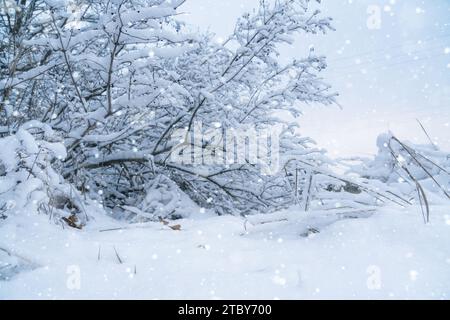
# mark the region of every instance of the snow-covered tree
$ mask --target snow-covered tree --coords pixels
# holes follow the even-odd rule
[[[68,154],[61,173],[83,191],[93,185],[97,192],[102,186],[97,181],[104,183],[103,174],[110,174],[108,166],[103,163],[99,164],[105,172],[98,172],[98,176],[88,176],[86,180],[79,181],[80,169],[96,166],[85,162],[93,158],[105,158],[112,152],[117,153],[119,148],[129,151],[139,133],[155,126],[155,122],[148,119],[153,112],[152,106],[164,107],[159,103],[162,90],[172,80],[161,77],[161,56],[166,57],[180,54],[194,47],[192,38],[180,32],[181,24],[170,18],[176,14],[176,8],[185,1],[111,1],[106,3],[102,1],[24,1],[4,9],[2,30],[5,47],[9,50],[3,52],[1,88],[2,102],[1,133],[16,132],[22,123],[33,119],[37,119],[51,126],[64,139]],[[133,177],[127,176],[131,181],[138,174],[133,171]],[[121,163],[123,159],[119,157],[114,163]],[[133,156],[124,162],[133,161]]]
[[[16,134],[24,123],[34,120],[50,128],[66,147],[67,155],[57,169],[64,179],[89,198],[99,201],[116,215],[134,220],[183,216],[190,213],[192,201],[205,208],[213,208],[220,214],[268,211],[302,202],[306,211],[314,199],[321,205],[327,205],[322,197],[325,191],[332,195],[328,205],[333,205],[336,190],[348,192],[349,183],[332,176],[328,170],[330,162],[309,138],[298,136],[296,120],[304,104],[333,104],[336,96],[319,75],[326,66],[325,58],[312,50],[304,57],[281,65],[278,51],[281,45],[291,44],[297,35],[325,33],[332,29],[330,18],[322,17],[312,0],[261,1],[259,7],[237,21],[234,31],[226,41],[219,43],[210,34],[191,34],[175,16],[184,0],[115,0],[106,2],[98,0],[23,0],[11,7],[3,8],[0,29],[2,35],[1,72],[0,135]],[[278,131],[277,142],[267,136],[267,152],[277,152],[278,170],[269,174],[264,169],[265,163],[250,161],[245,140],[236,142],[238,148],[230,147],[230,141],[210,132],[222,131],[225,135],[232,130]],[[208,162],[204,155],[221,153],[243,155],[244,162],[232,161],[224,155],[224,163]],[[195,159],[198,151],[203,153],[201,161],[173,162],[173,158]]]
[[[164,69],[173,76],[176,83],[164,91],[165,95],[174,94],[173,99],[176,103],[157,110],[156,115],[161,128],[145,141],[152,142],[151,147],[154,164],[158,170],[178,183],[181,189],[202,206],[215,208],[219,213],[244,212],[273,208],[283,202],[282,198],[287,195],[285,190],[280,189],[277,180],[284,179],[285,171],[280,172],[283,178],[263,175],[261,167],[253,164],[229,163],[214,166],[210,164],[180,165],[168,161],[173,153],[179,151],[176,147],[178,141],[172,138],[172,132],[183,128],[187,135],[195,130],[196,123],[202,123],[203,140],[199,147],[186,140],[182,152],[195,155],[196,149],[205,150],[218,142],[221,150],[224,142],[206,138],[207,132],[219,128],[224,131],[251,126],[259,130],[269,129],[278,126],[284,129],[282,135],[287,137],[292,131],[292,126],[277,115],[284,110],[295,116],[299,115],[299,103],[333,103],[335,96],[317,75],[326,66],[324,57],[316,56],[312,51],[308,57],[283,65],[277,61],[279,45],[291,42],[297,33],[325,33],[331,29],[329,18],[321,18],[318,11],[310,12],[309,1],[262,1],[260,7],[252,14],[246,14],[237,21],[234,33],[223,43],[216,42],[209,36],[203,36],[197,42],[198,48],[178,57],[166,60]],[[294,148],[305,156],[316,153],[316,149],[310,149],[306,138],[295,143],[281,145],[282,162],[286,162],[289,149]],[[279,189],[282,194],[276,194],[275,189]]]

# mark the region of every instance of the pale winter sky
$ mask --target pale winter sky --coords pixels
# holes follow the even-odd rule
[[[323,0],[320,6],[323,13],[333,17],[336,31],[324,36],[301,36],[295,45],[283,47],[282,59],[304,56],[310,45],[314,45],[316,52],[328,56],[329,70],[323,75],[340,94],[339,101],[344,110],[335,107],[304,106],[304,116],[299,120],[304,134],[312,137],[333,156],[368,155],[376,152],[376,138],[378,134],[390,130],[402,138],[415,142],[427,142],[426,138],[415,119],[420,119],[435,141],[445,149],[450,150],[450,0]],[[189,0],[181,9],[185,20],[199,26],[201,30],[213,32],[220,38],[225,38],[233,29],[236,18],[257,6],[259,0]]]

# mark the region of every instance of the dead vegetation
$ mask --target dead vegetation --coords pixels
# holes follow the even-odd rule
[[[431,173],[432,170],[436,172],[445,174],[450,177],[449,172],[434,161],[421,153],[417,150],[409,146],[393,135],[389,141],[388,147],[393,160],[400,175],[404,172],[409,179],[415,186],[425,224],[430,222],[430,207],[426,189],[423,187],[423,175],[430,179],[445,197],[450,200],[450,195],[443,185],[436,179],[435,175]],[[421,174],[422,178],[420,180],[419,174]]]

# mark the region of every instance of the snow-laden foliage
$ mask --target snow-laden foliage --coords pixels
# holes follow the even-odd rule
[[[89,220],[80,194],[64,181],[54,168],[59,168],[66,155],[66,150],[57,134],[47,125],[34,121],[30,121],[21,126],[16,133],[0,140],[0,191],[0,218],[5,219],[10,215],[20,214],[24,212],[33,213],[37,212],[47,214],[49,218],[57,223],[68,224],[73,227],[81,228]]]
[[[360,175],[369,180],[376,180],[394,189],[406,199],[420,203],[424,209],[425,219],[429,221],[430,217],[429,207],[430,202],[437,203],[447,203],[450,198],[450,153],[440,150],[438,146],[434,144],[428,144],[422,145],[404,142],[391,133],[379,135],[377,143],[379,152],[374,159],[364,161],[360,164],[352,167],[352,171]]]
[[[315,206],[337,207],[360,203],[360,199],[350,199],[365,190],[329,173],[330,160],[307,138],[298,136],[296,125],[285,119],[298,118],[302,104],[334,104],[336,96],[318,74],[326,67],[325,57],[317,55],[312,49],[304,58],[281,64],[278,60],[278,47],[291,43],[298,34],[324,34],[332,29],[330,19],[311,9],[312,4],[307,0],[262,1],[256,10],[238,19],[233,33],[224,43],[219,43],[209,34],[191,34],[175,16],[184,0],[128,0],[100,1],[29,0],[19,2],[6,2],[11,5],[2,9],[0,69],[0,135],[13,137],[21,132],[20,127],[29,121],[38,121],[61,137],[68,155],[51,169],[52,162],[46,161],[48,170],[55,170],[76,190],[88,198],[99,202],[116,216],[135,221],[168,217],[185,217],[193,210],[193,202],[204,208],[212,208],[220,214],[269,211],[302,202],[305,210]],[[211,154],[226,150],[223,140],[209,133],[213,130],[229,131],[242,129],[260,131],[279,131],[278,169],[268,175],[261,163],[252,163],[245,155],[243,163],[231,161],[208,163],[203,159],[194,163],[173,162],[173,157],[195,158],[197,150]],[[200,142],[190,140],[191,134],[203,136]],[[275,141],[268,139],[269,149],[275,145]],[[372,203],[373,195],[363,204]]]

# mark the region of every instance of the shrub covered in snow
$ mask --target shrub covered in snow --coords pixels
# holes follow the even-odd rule
[[[59,223],[79,228],[86,223],[88,218],[83,209],[83,204],[78,193],[58,174],[58,169],[66,156],[66,150],[60,139],[49,126],[36,121],[31,121],[22,125],[15,134],[0,139],[0,169],[0,210],[1,218],[5,219],[14,214],[32,214],[39,213],[48,214],[49,218]]]
[[[213,209],[219,214],[243,214],[272,211],[302,202],[303,208],[372,205],[381,196],[369,187],[356,184],[330,173],[331,161],[306,137],[299,136],[295,124],[303,106],[309,104],[334,104],[336,95],[319,75],[327,67],[325,57],[316,54],[313,49],[302,58],[283,64],[278,59],[280,46],[291,43],[298,34],[325,34],[332,29],[330,17],[322,17],[309,0],[262,1],[256,10],[238,19],[234,31],[224,43],[217,43],[210,34],[193,34],[175,17],[184,0],[167,1],[163,0],[75,1],[54,0],[50,1],[32,1],[21,9],[4,12],[9,21],[14,21],[14,27],[0,20],[0,135],[8,153],[20,155],[3,159],[0,168],[6,190],[17,185],[30,188],[22,197],[36,189],[42,193],[30,202],[53,215],[55,211],[64,209],[78,217],[82,208],[78,194],[103,205],[111,214],[131,221],[188,216],[194,202],[201,207]],[[279,171],[267,174],[260,163],[254,163],[245,158],[242,163],[173,163],[171,158],[179,152],[180,137],[173,139],[182,130],[183,156],[188,158],[198,149],[209,151],[221,142],[207,134],[213,129],[227,131],[242,128],[270,131],[279,128]],[[38,120],[45,132],[56,132],[68,155],[55,154],[55,146],[45,135],[28,132],[27,123]],[[204,136],[198,145],[187,138],[190,134]],[[204,126],[196,133],[196,122]]]
[[[179,210],[185,194],[203,208],[213,208],[220,214],[273,210],[293,200],[286,188],[286,171],[270,178],[261,172],[261,167],[250,163],[213,166],[174,164],[169,161],[177,144],[171,136],[180,129],[192,132],[197,122],[202,122],[204,133],[218,125],[225,130],[247,125],[263,130],[277,126],[284,127],[282,153],[284,158],[295,151],[301,159],[311,160],[316,150],[292,132],[290,123],[275,115],[276,111],[288,112],[295,117],[300,116],[300,104],[332,104],[336,96],[318,75],[326,66],[325,57],[316,55],[313,50],[304,58],[281,64],[277,59],[279,46],[293,41],[295,35],[325,33],[332,28],[330,19],[311,9],[310,1],[302,0],[264,1],[253,13],[243,15],[238,21],[234,31],[225,43],[216,43],[211,35],[191,34],[177,18],[177,10],[185,1],[145,0],[93,1],[72,1],[69,8],[64,0],[50,1],[34,1],[20,10],[6,12],[9,21],[16,21],[16,27],[0,23],[1,44],[0,113],[0,134],[19,133],[18,128],[27,121],[38,119],[58,133],[67,149],[67,156],[56,169],[75,189],[102,203],[117,215],[132,219],[129,214],[151,217],[185,216],[187,210]],[[211,141],[204,140],[201,147],[210,148]]]

